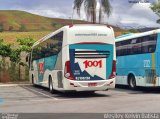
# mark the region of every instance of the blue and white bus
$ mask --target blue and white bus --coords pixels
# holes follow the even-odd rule
[[[33,84],[44,86],[49,88],[51,93],[55,90],[62,91],[88,91],[107,90],[115,87],[115,70],[116,62],[115,45],[115,41],[114,32],[112,28],[105,25],[72,25],[70,26],[66,26],[46,36],[38,41],[33,45],[31,54],[30,73],[30,79]]]
[[[159,30],[155,30],[141,33],[129,34],[122,36],[116,38],[116,45],[117,65],[117,69],[116,84],[127,85],[129,85],[130,88],[134,89],[137,87],[135,86],[148,87],[155,87],[160,86],[160,30],[158,29]]]

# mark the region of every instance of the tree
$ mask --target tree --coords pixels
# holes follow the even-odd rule
[[[20,47],[20,51],[23,51],[30,52],[31,50],[32,45],[35,43],[35,40],[29,37],[27,38],[18,38],[17,41],[19,43]]]
[[[11,53],[11,45],[9,44],[4,43],[2,38],[1,40],[0,38],[0,55],[4,57],[9,57]]]
[[[157,14],[160,18],[160,0],[158,0],[158,1],[152,4],[150,8],[154,11],[152,12],[156,12],[154,13]],[[160,19],[159,20],[158,18],[157,23],[160,23]]]
[[[102,15],[105,14],[107,14],[108,18],[110,16],[111,12],[111,6],[109,0],[80,0],[74,0],[74,9],[78,10],[77,11],[77,13],[80,17],[81,13],[81,7],[83,4],[84,3],[85,12],[87,17],[87,20],[91,20],[91,22],[96,23],[97,19],[97,15],[98,16],[99,23],[100,23],[102,19]],[[96,10],[98,3],[98,1],[99,1],[100,6],[98,11],[99,17],[97,14],[97,10]]]
[[[19,42],[19,48],[13,49],[12,50],[10,56],[11,61],[17,63],[21,62],[20,61],[20,54],[22,51],[29,52],[31,51],[31,48],[35,41],[36,40],[34,40],[31,38],[18,38],[17,41],[18,44]]]
[[[11,61],[15,63],[19,63],[20,61],[20,51],[21,53],[20,49],[12,49],[10,56],[9,56]]]

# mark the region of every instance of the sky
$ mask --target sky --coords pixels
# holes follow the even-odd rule
[[[104,16],[103,22],[106,23],[110,24],[115,25],[126,28],[134,28],[153,27],[160,27],[160,24],[158,24],[157,25],[156,20],[160,18],[150,9],[151,2],[152,3],[157,1],[155,0],[110,0],[110,1],[112,8],[112,13],[109,18],[105,17]],[[81,13],[82,13],[81,17],[79,17],[76,15],[76,11],[73,11],[73,4],[74,0],[0,0],[1,4],[0,5],[0,10],[21,10],[40,15],[55,18],[65,18],[69,19],[73,17],[75,19],[80,19],[85,20],[86,18],[83,9]]]

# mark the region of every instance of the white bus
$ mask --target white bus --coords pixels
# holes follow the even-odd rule
[[[73,25],[69,26],[65,26],[58,30],[46,36],[35,43],[32,48],[30,66],[30,81],[34,84],[50,88],[50,92],[54,92],[55,90],[62,91],[90,91],[107,90],[115,87],[116,58],[115,49],[115,41],[114,32],[112,28],[105,25]]]

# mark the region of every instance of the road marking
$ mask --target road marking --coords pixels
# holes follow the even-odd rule
[[[22,86],[28,86],[33,84],[0,84],[0,87],[9,87]]]
[[[50,98],[50,99],[30,99],[30,100],[27,100],[27,102],[47,102],[47,101],[53,101],[53,99]],[[14,102],[14,103],[19,103],[20,104],[20,102],[23,102],[23,103],[26,102],[26,100],[21,100],[21,101],[18,100],[7,100],[5,101],[6,103],[13,103]],[[56,101],[65,101],[65,100],[71,100],[71,99],[58,99],[58,100],[56,100]],[[55,101],[55,100],[54,101]]]
[[[39,91],[37,91],[33,89],[27,87],[23,87],[26,88],[31,91],[38,93],[46,97],[48,97],[55,100],[59,100],[59,99],[46,94]]]

